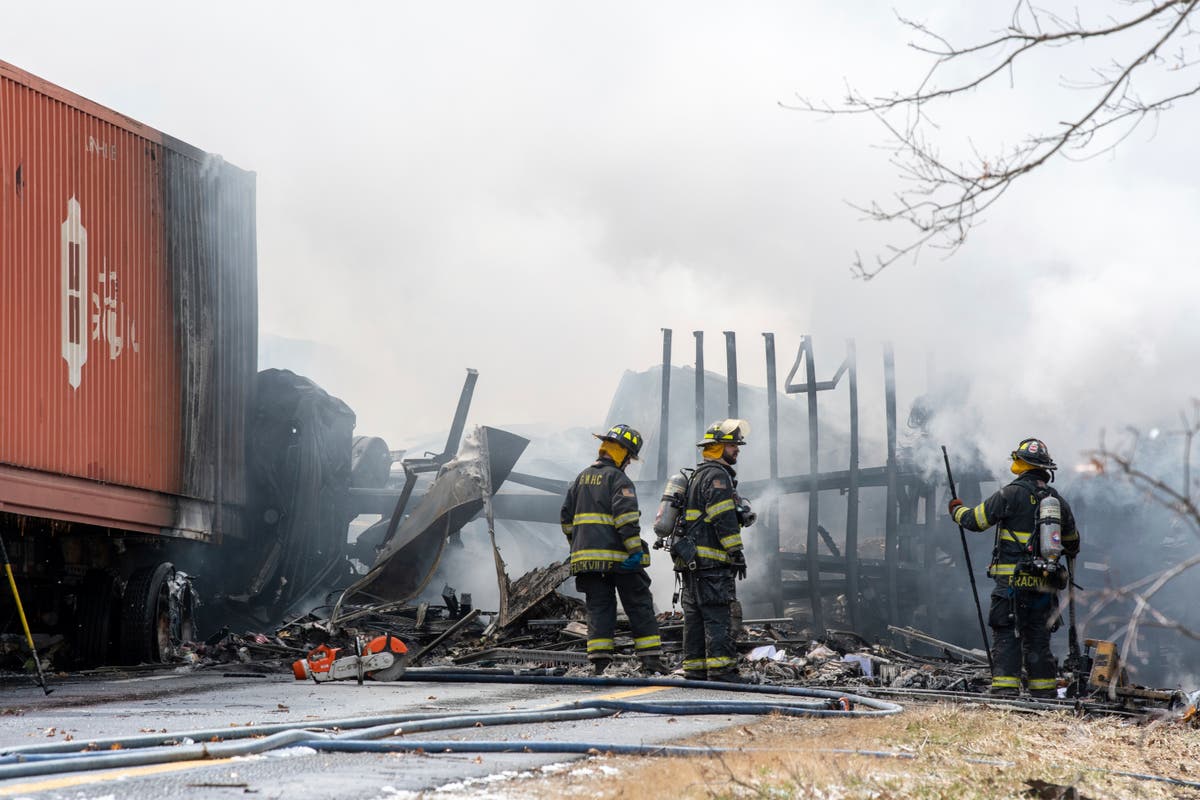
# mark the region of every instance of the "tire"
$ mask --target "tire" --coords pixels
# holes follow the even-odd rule
[[[127,583],[122,601],[120,632],[120,654],[124,663],[168,663],[176,655],[180,644],[194,638],[193,601],[190,585],[173,593],[171,587],[177,571],[170,562],[162,562],[156,565],[135,571]]]
[[[113,656],[115,637],[119,622],[117,616],[119,605],[115,580],[106,572],[95,570],[87,573],[77,596],[76,609],[76,624],[74,640],[77,661],[84,667],[95,667],[110,663]]]

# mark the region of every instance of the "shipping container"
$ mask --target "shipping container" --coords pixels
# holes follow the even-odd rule
[[[20,574],[30,581],[51,580],[81,610],[96,596],[127,604],[130,585],[147,595],[144,602],[153,608],[171,575],[165,569],[164,542],[213,543],[246,537],[242,511],[246,501],[246,421],[255,386],[257,350],[255,174],[0,61],[0,529]],[[137,637],[135,612],[111,611],[129,617],[123,635]]]
[[[247,403],[257,369],[255,175],[8,65],[0,65],[0,510],[197,539],[238,532],[237,514],[218,515],[219,507],[244,503],[244,431]]]

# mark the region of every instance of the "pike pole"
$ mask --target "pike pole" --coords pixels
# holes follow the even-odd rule
[[[973,596],[977,610],[977,615],[981,634],[988,660],[989,669],[994,675],[994,666],[988,638],[985,627],[972,564],[963,527],[959,523],[958,527]],[[951,470],[946,445],[941,445],[952,498],[958,496]]]
[[[8,554],[1,535],[0,537],[0,554],[3,558],[4,567],[23,629],[32,654],[37,674],[36,682],[43,690],[46,695],[50,694],[52,690],[48,688],[42,666],[30,631],[16,583]]]
[[[1069,657],[1072,664],[1072,671],[1077,672],[1083,668],[1083,660],[1080,650],[1076,622],[1074,567],[1074,556],[1067,556],[1068,576],[1069,646]]]

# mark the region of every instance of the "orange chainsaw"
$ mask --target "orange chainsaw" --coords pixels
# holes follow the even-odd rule
[[[356,679],[361,685],[366,677],[376,681],[394,681],[403,675],[411,659],[407,646],[398,637],[389,634],[377,636],[365,642],[363,637],[356,637],[354,654],[342,655],[343,648],[333,648],[323,644],[314,649],[304,658],[294,662],[292,668],[296,680],[311,679],[318,683],[339,680]]]

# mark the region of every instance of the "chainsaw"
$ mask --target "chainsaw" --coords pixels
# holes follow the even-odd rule
[[[292,666],[294,677],[298,680],[312,679],[316,683],[339,680],[356,679],[360,685],[367,678],[377,681],[394,681],[401,677],[409,665],[412,656],[407,647],[399,638],[389,634],[377,636],[367,641],[360,637],[356,637],[353,654],[342,655],[344,648],[329,647],[325,643],[309,652],[307,656],[294,662]]]

